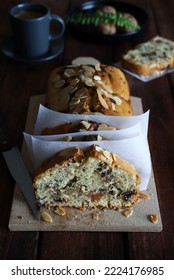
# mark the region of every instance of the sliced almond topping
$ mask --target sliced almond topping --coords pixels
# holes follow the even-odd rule
[[[80,79],[79,78],[75,78],[71,80],[70,83],[70,84],[74,86],[78,84],[80,81]]]
[[[101,77],[97,75],[94,75],[93,79],[99,81],[101,80]]]
[[[154,224],[158,223],[158,215],[156,214],[152,214],[148,216],[149,221],[153,223]]]
[[[105,109],[109,109],[109,106],[108,105],[102,96],[101,92],[98,88],[97,91],[98,98],[103,108],[104,106]]]
[[[65,84],[65,80],[61,80],[63,79],[59,80],[56,80],[55,84],[54,82],[54,87],[56,88],[60,88],[64,86]]]
[[[70,112],[74,114],[78,114],[82,112],[80,111],[82,111],[84,107],[84,103],[83,102],[79,102],[81,103],[77,104],[77,106],[70,106]]]
[[[99,124],[98,129],[99,130],[116,130],[116,128],[108,125],[106,124]]]
[[[93,85],[93,80],[90,78],[84,78],[84,82],[87,86],[92,87]]]
[[[95,67],[96,71],[101,71],[101,69],[100,64],[96,64]]]
[[[41,220],[46,222],[51,223],[53,222],[51,215],[49,214],[45,211],[41,213]]]
[[[90,127],[92,125],[88,122],[83,120],[80,122],[86,129],[87,131]]]
[[[106,96],[112,100],[114,100],[117,105],[121,105],[122,101],[119,97],[113,94],[106,93]]]
[[[75,97],[74,97],[71,99],[70,106],[75,106],[80,103],[80,99]]]
[[[113,93],[113,90],[109,87],[101,80],[97,80],[97,81],[103,88],[105,90],[109,93]]]
[[[103,150],[103,155],[108,159],[112,158],[111,157],[111,153],[109,151],[105,150]]]
[[[87,88],[83,87],[83,88],[77,90],[75,94],[76,98],[77,97],[83,98],[82,97],[84,98],[87,97],[87,92],[88,92]]]
[[[72,77],[76,75],[76,71],[75,73],[74,69],[68,68],[69,69],[65,69],[64,74],[64,76],[70,78],[68,77]]]

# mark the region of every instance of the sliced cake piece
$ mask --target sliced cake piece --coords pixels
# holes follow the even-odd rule
[[[173,68],[174,66],[174,42],[172,41],[159,36],[156,36],[156,37],[146,42],[139,44],[133,49],[129,50],[126,54],[123,55],[122,61],[122,65],[125,69],[143,76],[156,75],[161,74],[161,70],[162,71],[169,68]]]
[[[49,208],[60,206],[76,207],[81,209],[86,208],[94,208],[98,207],[118,209],[125,207],[130,207],[139,201],[139,190],[140,178],[134,166],[130,163],[110,152],[96,145],[92,145],[88,150],[84,152],[77,147],[60,151],[43,165],[37,172],[34,179],[33,186],[35,190],[36,200],[39,205]]]

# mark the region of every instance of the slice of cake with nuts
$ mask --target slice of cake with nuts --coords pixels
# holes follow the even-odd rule
[[[126,207],[130,207],[139,201],[139,192],[140,178],[134,166],[130,163],[107,150],[103,149],[97,145],[93,145],[84,151],[77,147],[59,151],[56,155],[43,164],[41,168],[37,170],[34,178],[33,185],[38,205],[53,209],[57,207],[73,207],[81,209],[98,207],[107,208],[118,209]]]
[[[125,54],[123,55],[122,60],[122,67],[132,72],[142,76],[159,75],[164,70],[174,68],[174,42],[165,38],[158,36],[156,36],[156,37],[146,42],[142,43],[139,44],[134,47],[135,48],[130,50]]]

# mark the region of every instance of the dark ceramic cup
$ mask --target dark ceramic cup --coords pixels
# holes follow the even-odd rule
[[[33,58],[41,56],[45,54],[49,51],[50,43],[51,40],[56,40],[62,36],[65,30],[65,25],[63,20],[60,16],[52,14],[51,13],[50,9],[46,6],[42,4],[28,3],[24,4],[20,4],[13,7],[9,10],[9,14],[12,30],[12,35],[14,43],[15,52],[19,54],[24,57]],[[52,21],[58,24],[58,30],[55,34],[50,34],[50,27]]]

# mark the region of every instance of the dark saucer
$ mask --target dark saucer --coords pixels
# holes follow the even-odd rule
[[[12,38],[7,38],[3,43],[1,49],[1,50],[3,53],[3,54],[12,59],[17,61],[34,63],[35,62],[41,62],[50,60],[56,57],[61,54],[64,48],[64,44],[62,39],[54,40],[52,40],[50,46],[50,50],[44,55],[39,57],[33,58],[29,58],[21,56],[14,51],[14,46]]]

